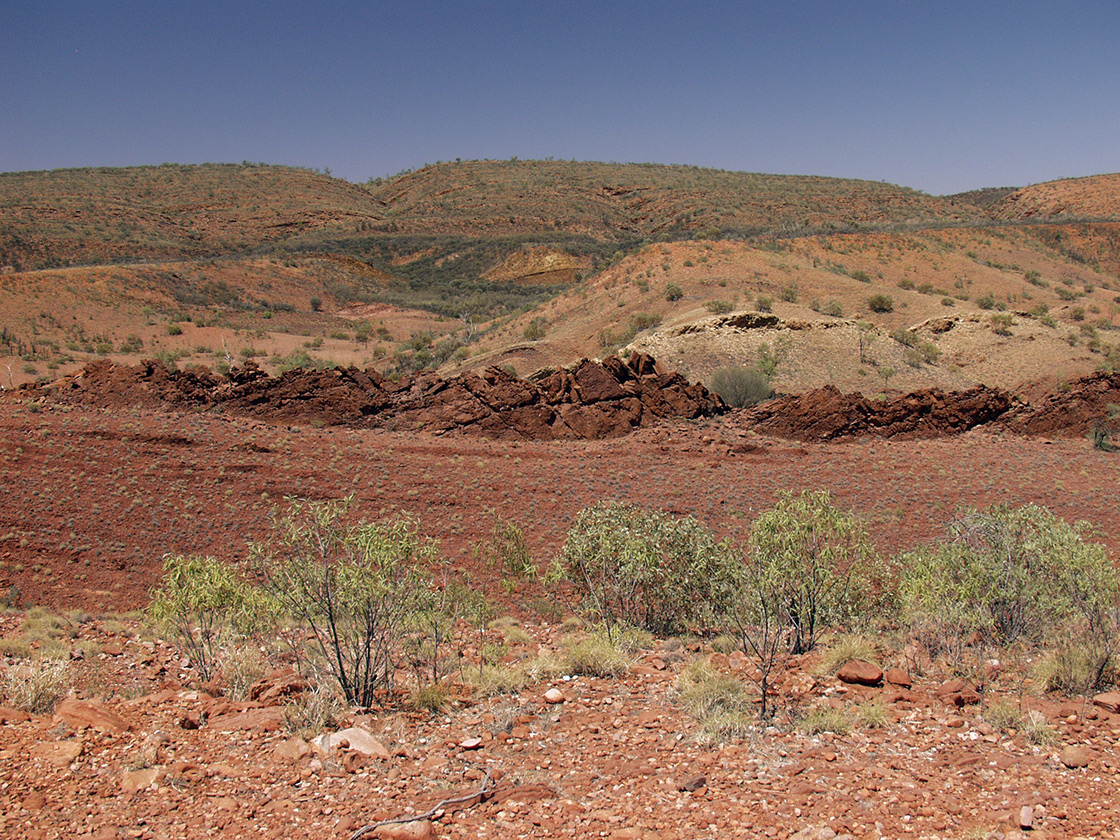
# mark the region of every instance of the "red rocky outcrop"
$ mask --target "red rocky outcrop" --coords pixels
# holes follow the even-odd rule
[[[179,371],[150,360],[132,368],[105,361],[92,362],[80,373],[54,386],[50,393],[61,400],[106,407],[134,405],[182,408],[214,408],[277,422],[305,422],[439,433],[466,431],[494,437],[533,439],[595,439],[620,436],[663,418],[690,419],[724,411],[723,401],[698,384],[690,384],[679,374],[666,371],[648,355],[634,353],[626,362],[614,356],[601,362],[584,360],[574,367],[541,374],[533,380],[520,379],[494,366],[481,374],[467,373],[446,379],[428,370],[396,382],[371,369],[291,370],[276,378],[268,376],[251,363],[223,378],[202,367]]]

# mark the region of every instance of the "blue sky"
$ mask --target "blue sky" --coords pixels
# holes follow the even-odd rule
[[[69,167],[249,160],[320,168],[355,182],[453,158],[534,158],[681,163],[735,170],[871,178],[941,194],[986,186],[1023,185],[1057,178],[1120,171],[1120,4],[1115,0],[926,2],[922,0],[774,0],[770,2],[398,2],[394,0],[310,3],[250,0],[216,2],[5,0],[0,6],[0,171]]]

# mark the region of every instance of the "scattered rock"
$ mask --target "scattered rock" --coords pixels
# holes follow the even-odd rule
[[[1067,745],[1062,750],[1060,754],[1060,761],[1066,767],[1072,769],[1086,767],[1090,762],[1091,756],[1090,752],[1083,747],[1076,745]]]
[[[564,693],[559,689],[554,687],[545,692],[544,697],[546,702],[553,705],[563,703],[566,699]]]
[[[1019,809],[1018,822],[1019,828],[1023,830],[1030,830],[1033,828],[1034,814],[1033,806],[1025,805]]]
[[[30,750],[31,758],[39,758],[57,766],[65,766],[70,764],[82,755],[83,749],[83,742],[79,740],[70,740],[66,741],[42,742],[33,745]]]
[[[845,683],[869,686],[876,686],[881,684],[884,675],[882,669],[872,663],[862,660],[851,660],[843,665],[837,674],[838,679]]]
[[[483,743],[481,738],[477,737],[472,737],[465,739],[459,743],[459,747],[464,750],[469,751],[480,749]]]
[[[684,779],[679,782],[677,787],[678,791],[685,792],[694,792],[706,786],[707,782],[706,775],[699,774]]]

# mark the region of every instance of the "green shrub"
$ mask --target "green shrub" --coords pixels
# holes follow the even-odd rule
[[[580,512],[567,534],[552,574],[570,581],[581,600],[582,612],[604,623],[612,641],[623,625],[630,625],[666,635],[708,620],[729,554],[727,546],[717,542],[711,531],[692,517],[678,517],[617,502],[601,502]]]
[[[769,296],[759,295],[756,301],[756,305],[759,312],[771,312],[773,303],[773,299]]]
[[[832,317],[843,317],[843,308],[841,303],[835,299],[830,299],[822,308],[822,313]]]
[[[682,287],[679,284],[671,282],[666,285],[665,290],[665,298],[669,301],[676,301],[682,298],[684,294]]]
[[[867,303],[869,310],[879,313],[887,313],[893,311],[893,299],[888,295],[878,293],[869,297]]]
[[[714,314],[725,314],[733,310],[733,305],[728,301],[720,299],[717,299],[706,302],[705,307]]]
[[[310,648],[297,647],[295,652],[314,668],[329,670],[349,704],[365,707],[372,705],[376,688],[393,686],[394,658],[406,629],[420,616],[433,597],[426,580],[426,567],[435,557],[435,547],[415,533],[412,521],[397,518],[384,523],[348,523],[346,517],[353,497],[336,501],[318,502],[290,499],[287,511],[275,520],[272,541],[254,546],[253,553],[266,590],[297,623],[309,629]]]
[[[1067,523],[1040,506],[1031,504],[1016,508],[997,506],[981,511],[966,508],[950,526],[947,541],[903,556],[901,597],[909,621],[929,632],[933,645],[958,651],[965,638],[977,633],[988,642],[1001,645],[1016,642],[1039,643],[1049,635],[1067,632],[1070,622],[1081,623],[1092,637],[1109,634],[1109,616],[1114,614],[1120,593],[1120,584],[1103,546],[1083,540],[1089,529],[1087,522]]]
[[[723,399],[726,404],[734,408],[743,408],[770,398],[773,394],[773,389],[764,374],[756,369],[739,366],[718,369],[713,373],[709,387]]]
[[[148,614],[152,621],[169,629],[184,646],[186,655],[203,680],[212,678],[216,660],[223,646],[240,634],[250,634],[261,627],[269,612],[268,601],[231,566],[213,557],[168,555],[164,559],[164,575],[161,587],[152,593]]]
[[[783,286],[779,291],[779,298],[783,301],[793,303],[798,300],[799,292],[798,288],[793,285]]]

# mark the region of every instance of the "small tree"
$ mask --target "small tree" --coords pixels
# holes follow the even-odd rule
[[[290,499],[287,511],[275,519],[273,540],[254,547],[254,556],[266,588],[283,608],[311,631],[311,652],[298,645],[296,653],[314,666],[325,667],[337,681],[349,703],[365,707],[372,705],[377,688],[392,688],[394,661],[402,635],[430,597],[425,571],[435,554],[435,546],[417,535],[410,520],[349,524],[345,519],[353,500],[349,497],[338,501],[318,502]]]
[[[236,569],[212,557],[168,555],[164,559],[164,575],[161,587],[152,593],[148,613],[153,622],[169,627],[181,641],[188,658],[203,680],[208,680],[213,676],[214,666],[222,647],[237,633],[247,634],[261,628],[268,615],[270,605],[262,593],[247,582]]]
[[[761,565],[755,576],[767,582],[773,592],[782,594],[784,611],[790,628],[791,653],[802,653],[812,649],[825,629],[860,615],[867,606],[874,587],[881,582],[877,559],[861,520],[835,507],[828,491],[805,491],[797,495],[783,492],[776,506],[758,517],[751,529],[750,548],[752,562]]]

